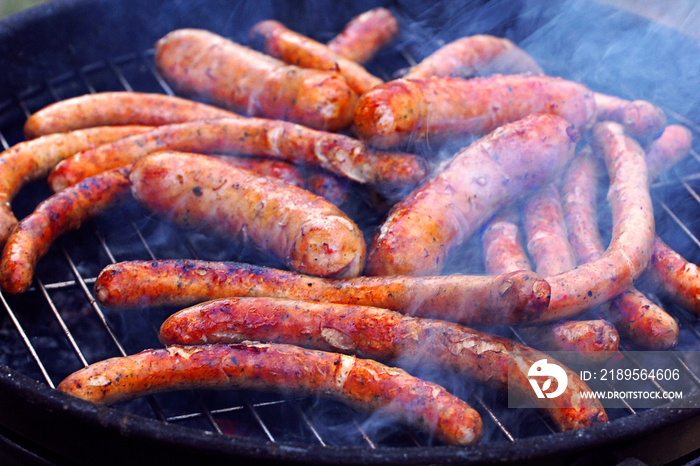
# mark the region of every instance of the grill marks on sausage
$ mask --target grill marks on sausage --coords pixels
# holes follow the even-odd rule
[[[147,350],[134,355],[110,359],[93,364],[70,375],[59,384],[58,389],[77,397],[98,403],[110,404],[158,392],[191,388],[232,388],[283,391],[294,393],[323,395],[338,399],[362,411],[377,411],[405,422],[416,428],[432,433],[445,444],[472,445],[482,434],[482,423],[479,414],[466,403],[439,386],[413,377],[401,369],[390,367],[374,361],[333,353],[303,349],[293,345],[248,343],[235,345],[173,346],[165,349]]]

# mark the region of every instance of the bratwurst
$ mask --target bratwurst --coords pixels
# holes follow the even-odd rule
[[[150,210],[184,227],[205,227],[218,234],[230,237],[242,235],[264,250],[269,251],[292,269],[312,275],[328,277],[355,277],[361,272],[365,258],[365,245],[362,233],[358,226],[337,207],[319,196],[277,179],[257,175],[247,170],[234,167],[213,157],[176,152],[161,152],[145,157],[134,164],[129,175],[134,197]]]

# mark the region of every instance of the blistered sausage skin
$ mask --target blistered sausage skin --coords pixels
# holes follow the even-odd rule
[[[4,244],[17,222],[11,208],[11,201],[25,184],[46,177],[56,164],[78,152],[109,142],[152,129],[147,126],[123,126],[121,127],[97,127],[47,135],[28,141],[21,142],[0,153],[0,246]]]
[[[30,116],[24,124],[24,133],[27,138],[97,126],[139,125],[156,126],[194,120],[228,117],[238,117],[235,113],[217,107],[174,96],[154,93],[146,93],[119,91],[88,94],[59,101],[41,109]]]
[[[460,38],[441,47],[409,70],[402,78],[407,79],[424,79],[434,76],[447,76],[467,78],[495,74],[529,74],[540,75],[544,74],[542,69],[531,56],[508,39],[487,35],[474,35]]]
[[[294,163],[317,166],[360,183],[414,186],[426,176],[427,169],[424,160],[413,154],[372,150],[363,142],[348,136],[311,129],[297,124],[275,120],[251,118],[222,118],[224,119],[195,121],[158,127],[149,132],[79,153],[55,167],[49,175],[49,183],[54,191],[58,191],[83,179],[109,169],[130,165],[147,154],[158,150],[169,149],[203,153],[224,153],[234,155],[259,155],[281,159]]]
[[[361,272],[365,258],[365,243],[360,228],[337,207],[319,196],[277,179],[259,176],[247,170],[237,168],[208,156],[176,152],[159,152],[143,158],[132,166],[129,176],[134,197],[150,210],[185,227],[204,227],[217,234],[232,237],[242,234],[260,248],[270,252],[294,270],[317,276],[353,277]]]
[[[445,321],[407,317],[395,312],[372,307],[307,302],[266,298],[229,298],[211,301],[185,309],[170,316],[160,327],[160,340],[166,344],[202,345],[216,342],[229,343],[251,340],[292,344],[320,350],[348,353],[393,364],[399,364],[409,372],[424,366],[439,367],[499,390],[509,389],[538,404],[525,373],[514,371],[508,374],[509,358],[518,359],[516,366],[526,368],[546,356],[533,349],[504,338]],[[606,413],[597,400],[576,401],[579,392],[590,390],[574,371],[567,369],[569,384],[565,392],[545,410],[560,430],[572,430],[607,421]]]
[[[647,139],[656,137],[665,127],[667,119],[664,111],[660,108],[647,101],[641,100],[630,101],[614,96],[598,93],[594,94],[597,112],[597,117],[598,121],[615,121],[623,125],[628,133],[636,138]]]
[[[87,220],[129,198],[129,182],[126,169],[116,169],[85,180],[72,188],[53,195],[38,205],[34,212],[19,222],[8,239],[0,258],[0,286],[3,291],[15,294],[26,291],[31,285],[36,264],[45,254],[58,236],[68,231],[77,229]]]
[[[541,317],[541,321],[552,321],[576,315],[592,307],[608,301],[629,289],[647,266],[650,260],[655,227],[652,204],[649,189],[644,151],[632,137],[626,135],[622,126],[614,122],[597,123],[593,130],[592,147],[604,158],[610,179],[608,194],[613,220],[611,241],[607,249],[599,258],[579,266],[575,270],[547,277],[552,287],[552,298],[549,308]]]
[[[232,262],[178,260],[158,261],[130,261],[110,264],[101,271],[94,286],[96,297],[103,304],[114,309],[127,309],[145,306],[185,306],[216,298],[256,296],[286,298],[380,307],[419,317],[432,317],[469,324],[501,325],[531,321],[547,308],[550,290],[548,284],[531,272],[523,271],[491,276],[476,276],[458,275],[427,277],[396,276],[392,277],[361,277],[342,279],[323,279],[276,269]]]
[[[133,355],[108,359],[91,365],[68,376],[56,387],[61,391],[85,400],[101,404],[111,404],[158,392],[196,388],[215,389],[247,389],[288,392],[299,394],[328,396],[342,401],[361,411],[378,411],[434,435],[441,441],[449,444],[468,445],[477,441],[483,432],[480,415],[465,402],[452,395],[439,385],[418,379],[400,369],[387,366],[372,360],[340,354],[304,349],[291,345],[251,343],[234,345],[180,346],[148,350]]]
[[[379,7],[367,11],[351,19],[344,29],[327,44],[330,50],[350,60],[363,64],[369,61],[380,50],[394,40],[398,33],[398,22],[391,12],[385,8]]]
[[[453,249],[469,237],[505,203],[550,181],[561,172],[573,155],[579,135],[570,123],[558,116],[550,114],[535,114],[503,126],[460,151],[430,179],[422,184],[392,208],[373,241],[365,271],[369,275],[427,275],[439,273],[447,257]]]
[[[444,77],[435,77],[422,80],[397,79],[378,86],[361,96],[357,104],[354,117],[355,130],[360,138],[377,147],[384,148],[404,146],[427,140],[439,142],[449,138],[483,135],[508,122],[514,121],[534,113],[551,113],[561,116],[582,132],[595,122],[595,104],[592,92],[580,84],[558,78],[543,76],[513,75],[488,77],[467,79]]]
[[[562,183],[562,196],[565,218],[570,231],[570,239],[576,253],[579,263],[583,264],[599,258],[605,252],[598,225],[598,211],[597,188],[602,175],[599,160],[594,156],[589,146],[585,146],[579,153],[565,174]],[[615,326],[624,337],[638,347],[648,349],[667,349],[676,345],[679,331],[678,323],[665,311],[632,285],[631,287],[607,303],[601,305],[601,311]]]
[[[209,31],[194,29],[180,29],[169,33],[156,43],[155,63],[162,76],[175,88],[182,92],[209,99],[221,106],[246,115],[294,121],[313,128],[333,131],[342,129],[350,125],[357,96],[339,73],[297,67],[231,41]]]
[[[279,22],[274,20],[264,20],[254,25],[249,34],[250,39],[255,43],[260,43],[260,47],[267,53],[287,63],[304,68],[308,68],[331,71],[335,71],[345,78],[352,90],[359,95],[384,82],[383,80],[371,74],[359,64],[333,52],[327,46],[312,39],[289,29]]]
[[[580,363],[602,363],[619,349],[619,334],[611,324],[601,319],[578,321],[566,320],[554,323],[535,326],[519,326],[516,331],[526,344],[541,350],[567,352],[568,360]],[[481,238],[485,265],[487,273],[500,274],[520,270],[531,270],[531,265],[524,247],[524,239],[520,230],[518,214],[514,207],[508,207],[495,216],[485,228]],[[549,259],[546,255],[541,255],[540,259],[545,261]]]

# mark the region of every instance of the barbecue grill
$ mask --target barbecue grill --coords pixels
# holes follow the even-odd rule
[[[613,464],[632,456],[650,464],[678,460],[700,448],[700,410],[665,407],[640,410],[629,407],[609,410],[611,423],[575,432],[557,433],[548,420],[533,410],[508,410],[505,396],[462,381],[438,380],[478,409],[485,422],[485,437],[472,448],[445,446],[426,435],[323,399],[241,391],[192,391],[158,395],[106,408],[80,401],[53,389],[65,376],[89,363],[158,346],[157,329],[172,309],[146,309],[117,313],[97,304],[91,288],[99,271],[109,263],[130,259],[200,258],[279,265],[241,246],[194,232],[184,232],[153,218],[132,203],[101,216],[60,239],[40,263],[32,289],[20,296],[0,295],[0,458],[25,464],[186,464],[238,460],[257,463],[382,464],[473,464],[510,462],[514,464]],[[687,159],[652,186],[659,235],[693,262],[700,261],[700,158],[697,153],[700,137],[700,78],[697,73],[700,44],[657,23],[588,1],[533,2],[523,1],[416,2],[382,2],[400,19],[400,38],[367,66],[375,74],[388,80],[444,43],[463,35],[487,33],[510,38],[533,55],[548,73],[586,83],[593,89],[631,99],[647,99],[663,107],[672,122],[679,122],[693,130],[695,148]],[[327,42],[350,18],[381,3],[366,1],[313,2],[193,0],[189,1],[88,0],[54,1],[0,22],[0,145],[5,149],[22,140],[21,127],[31,113],[55,101],[87,93],[115,90],[173,93],[153,68],[153,42],[178,27],[201,27],[246,43],[247,30],[258,20],[273,18],[300,32]],[[678,350],[700,351],[700,321],[665,300],[663,305],[682,326]],[[50,193],[44,183],[35,183],[19,193],[13,207],[19,219]],[[449,265],[448,271],[482,273],[481,258],[468,243]],[[378,222],[377,216],[362,218],[362,200],[352,212],[367,230]],[[700,374],[685,366],[690,377],[700,388]],[[517,329],[495,329],[518,341]]]

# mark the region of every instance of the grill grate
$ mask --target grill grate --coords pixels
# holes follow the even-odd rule
[[[33,287],[22,296],[0,296],[3,310],[0,319],[0,362],[53,387],[68,374],[92,362],[110,357],[135,353],[145,348],[158,346],[157,333],[160,323],[171,310],[146,310],[117,313],[104,309],[95,301],[92,290],[96,275],[107,264],[129,259],[197,258],[246,261],[248,252],[240,248],[231,253],[231,245],[194,233],[183,233],[148,216],[138,206],[131,204],[114,213],[97,218],[79,230],[63,236],[39,264]],[[277,394],[203,390],[161,394],[118,405],[119,409],[171,424],[185,425],[219,434],[251,437],[278,444],[288,443],[327,446],[358,446],[370,449],[386,446],[430,446],[436,444],[431,438],[355,412],[336,402],[310,397],[290,397]],[[25,118],[49,103],[77,95],[111,90],[174,93],[156,72],[153,62],[153,50],[90,65],[48,81],[17,96],[15,101],[0,103],[0,143],[5,149],[21,140],[21,128]],[[684,244],[689,258],[700,259],[700,242],[697,237],[700,206],[700,158],[694,150],[683,166],[653,186],[658,216],[668,220],[668,231],[679,231],[681,235],[672,245]],[[484,418],[486,442],[515,442],[521,438],[554,433],[555,429],[547,419],[534,410],[506,410],[505,396],[474,386],[462,387],[456,381],[445,381],[446,386],[467,400]],[[700,322],[669,303],[666,308],[678,319],[682,328],[679,350],[700,350]],[[34,206],[49,194],[46,187],[38,183],[22,191],[17,197],[17,217],[30,212]],[[611,419],[637,414],[638,410],[628,407],[609,411]],[[692,129],[696,141],[700,140],[700,127],[676,115],[669,115]],[[700,376],[679,360],[699,388]],[[411,53],[402,51],[407,67],[412,62]],[[388,80],[389,71],[373,70]],[[516,332],[510,328],[509,337],[520,339]]]

